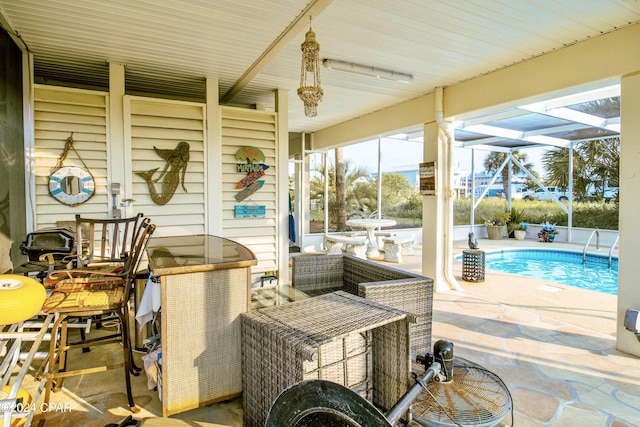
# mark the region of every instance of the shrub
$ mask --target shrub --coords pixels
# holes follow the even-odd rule
[[[495,214],[490,218],[483,218],[484,224],[484,225],[489,226],[503,226],[507,224],[509,222],[510,218],[509,214],[507,211]]]
[[[573,223],[574,227],[618,230],[618,203],[607,203],[603,201],[585,203],[573,202]],[[513,200],[511,213],[517,212],[515,216],[520,217],[512,222],[527,222],[531,224],[544,224],[545,222],[554,223],[560,226],[568,226],[568,216],[561,207],[554,203],[534,201]],[[482,199],[475,212],[475,224],[484,224],[484,218],[492,218],[503,214],[507,209],[507,203],[505,199],[492,198]],[[471,204],[471,198],[454,201],[454,225],[465,225],[469,224]]]

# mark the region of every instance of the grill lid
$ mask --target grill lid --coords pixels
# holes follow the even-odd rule
[[[53,227],[51,228],[45,228],[28,234],[25,242],[22,243],[20,247],[23,254],[28,254],[35,251],[42,252],[69,252],[74,248],[75,236],[75,231],[68,227]]]

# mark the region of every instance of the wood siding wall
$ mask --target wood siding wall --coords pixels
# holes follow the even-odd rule
[[[278,270],[278,223],[276,162],[277,158],[277,125],[275,113],[220,106],[222,114],[222,164],[208,165],[206,134],[206,104],[128,96],[124,97],[124,141],[111,141],[108,134],[109,112],[109,94],[105,93],[39,85],[35,92],[35,143],[34,152],[36,176],[36,229],[55,226],[57,221],[73,221],[76,213],[94,217],[109,217],[111,206],[110,184],[114,170],[125,171],[129,183],[133,200],[129,208],[121,207],[123,214],[142,212],[158,225],[156,235],[161,236],[209,233],[205,218],[211,213],[222,216],[222,236],[248,246],[256,255],[260,263],[252,269],[253,282],[257,282],[264,272]],[[73,207],[62,205],[48,194],[48,177],[63,151],[66,139],[72,134],[77,151],[94,177],[96,184],[95,195],[83,204]],[[182,186],[182,175],[172,198],[164,205],[154,204],[147,182],[136,173],[157,169],[152,177],[158,179],[167,162],[153,149],[174,150],[181,141],[189,143],[189,158],[184,180],[185,191]],[[245,162],[235,158],[237,150],[245,146],[256,147],[264,153],[267,168],[263,187],[242,202],[237,202],[234,196],[241,190],[235,187],[246,174],[237,172],[236,164]],[[235,205],[265,205],[265,218],[235,218]],[[207,168],[222,168],[222,182],[206,182]],[[63,165],[84,166],[74,152],[70,152]],[[222,200],[211,200],[212,188],[222,188]],[[157,192],[163,192],[163,178],[154,183]],[[123,190],[117,201],[122,202]]]
[[[206,232],[205,217],[206,204],[205,159],[205,104],[132,97],[125,97],[125,116],[129,111],[129,116],[125,118],[125,125],[129,122],[132,167],[133,199],[136,212],[142,212],[151,218],[158,227],[156,235],[160,236],[202,234]],[[146,172],[157,169],[153,176],[154,180],[159,178],[165,166],[169,166],[164,177],[154,184],[157,192],[161,194],[168,184],[164,182],[174,172],[173,178],[180,180],[171,199],[164,205],[158,205],[153,201],[148,184],[135,172]],[[183,189],[182,174],[173,169],[154,149],[169,151],[175,150],[179,143],[183,141],[189,143],[189,159],[186,170]]]
[[[266,271],[277,270],[277,247],[278,225],[276,171],[276,117],[274,113],[226,107],[222,107],[222,157],[223,179],[222,185],[223,195],[222,205],[223,225],[223,236],[249,247],[255,254],[259,261],[258,265],[253,268],[252,273],[257,276]],[[259,148],[265,155],[265,164],[269,166],[263,179],[263,187],[242,202],[237,202],[234,196],[239,192],[235,185],[247,174],[238,173],[236,165],[243,162],[236,159],[237,149],[245,146]],[[235,218],[234,211],[236,205],[264,205],[266,209],[265,218]]]
[[[34,110],[34,145],[36,208],[36,229],[55,226],[57,221],[74,221],[76,214],[98,217],[105,217],[109,214],[108,183],[109,146],[107,131],[107,93],[36,85],[34,93],[35,101]],[[60,203],[49,194],[48,185],[48,178],[63,152],[67,138],[73,134],[75,152],[70,150],[62,165],[66,166],[88,167],[95,179],[95,195],[82,204],[72,207]]]

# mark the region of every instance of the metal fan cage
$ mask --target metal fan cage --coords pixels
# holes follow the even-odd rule
[[[512,400],[506,385],[497,375],[474,363],[464,359],[456,357],[453,366],[453,380],[448,383],[431,381],[427,386],[429,393],[423,391],[419,397],[413,402],[412,409],[413,425],[419,425],[432,427],[459,426],[472,426],[477,427],[494,426],[504,419],[512,407]]]

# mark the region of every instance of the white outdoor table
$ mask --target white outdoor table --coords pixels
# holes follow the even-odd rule
[[[366,254],[367,258],[375,258],[381,256],[377,245],[377,241],[374,234],[375,229],[385,227],[390,227],[396,225],[396,221],[388,219],[365,218],[361,219],[351,219],[346,221],[346,225],[352,227],[363,228],[367,230],[368,246]]]

